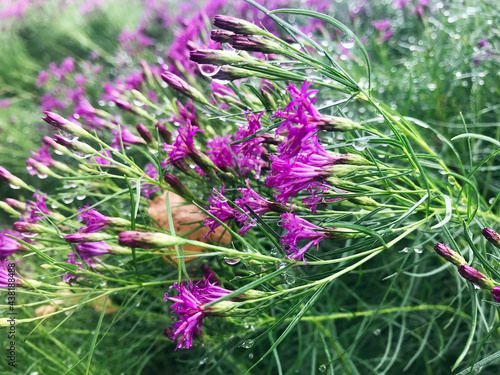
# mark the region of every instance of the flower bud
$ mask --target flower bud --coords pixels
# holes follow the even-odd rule
[[[269,79],[273,79],[274,77],[260,72],[243,69],[234,66],[224,65],[216,74],[212,76],[213,79],[224,80],[230,80],[228,81],[239,79],[251,77],[256,77]]]
[[[125,246],[130,247],[147,248],[155,248],[168,247],[176,245],[183,245],[189,242],[183,238],[179,237],[175,237],[167,234],[146,232],[127,231],[119,233],[118,240],[119,244]]]
[[[160,135],[168,144],[171,144],[172,142],[172,137],[171,133],[167,130],[164,124],[160,122],[159,122],[154,126],[157,128]]]
[[[320,120],[321,121],[323,130],[336,131],[340,131],[345,132],[363,128],[361,125],[349,119],[342,117],[333,116],[325,115],[321,115]]]
[[[282,54],[287,52],[281,47],[281,45],[269,39],[259,36],[252,36],[236,35],[230,38],[232,39],[231,45],[236,49],[265,53]]]
[[[71,243],[94,242],[108,240],[113,239],[113,236],[110,235],[105,233],[84,233],[79,232],[71,234],[65,236],[65,240]]]
[[[11,174],[11,173],[1,166],[0,167],[0,180],[4,180],[14,187],[20,188],[24,188],[29,189],[29,186],[23,181],[17,177]]]
[[[466,264],[465,260],[462,256],[445,245],[441,243],[436,243],[434,247],[434,249],[437,253],[439,255],[447,260],[457,266],[459,266],[462,264]]]
[[[12,215],[16,217],[18,217],[20,216],[20,212],[17,211],[10,206],[10,205],[3,201],[0,201],[0,209],[1,209]]]
[[[483,228],[481,232],[484,237],[494,246],[498,248],[500,248],[500,235],[496,232],[493,230],[489,228]]]
[[[55,231],[50,229],[43,225],[22,221],[18,221],[13,224],[13,229],[16,231],[23,233],[44,233],[57,234]]]
[[[462,264],[458,266],[458,271],[462,277],[478,286],[483,289],[492,290],[495,286],[492,280],[483,274],[472,267],[466,264]]]
[[[26,203],[20,201],[12,198],[6,198],[5,201],[5,203],[9,205],[10,207],[19,212],[22,213],[26,210]]]
[[[91,135],[84,129],[78,125],[70,121],[55,113],[47,111],[43,113],[47,116],[42,119],[49,124],[60,130],[65,131],[75,136],[80,137],[91,138]]]
[[[222,29],[245,35],[264,35],[268,34],[267,32],[254,24],[250,22],[240,19],[228,16],[222,15],[216,15],[214,19],[213,25],[221,29]]]
[[[56,142],[61,145],[71,149],[71,150],[82,153],[87,155],[91,155],[98,154],[98,151],[93,148],[87,144],[76,140],[69,140],[60,135],[56,134],[54,137]]]
[[[190,60],[200,64],[223,65],[248,62],[248,59],[242,57],[234,52],[228,51],[215,50],[205,49],[198,49],[190,52]]]
[[[500,286],[497,286],[493,287],[493,288],[491,292],[492,293],[494,297],[497,302],[500,302]]]
[[[28,158],[26,162],[28,171],[35,169],[34,170],[40,175],[42,175],[54,177],[60,177],[55,173],[48,167],[44,165],[38,161],[32,158]],[[34,172],[33,175],[35,174]]]
[[[185,198],[188,198],[195,199],[194,195],[193,194],[178,178],[173,175],[169,173],[165,173],[164,175],[164,179],[167,183],[176,193]]]
[[[209,103],[203,94],[176,75],[170,72],[166,71],[161,74],[161,77],[169,86],[196,101],[198,101],[204,104],[209,104]]]
[[[133,108],[132,104],[125,100],[118,98],[117,97],[114,101],[117,107],[124,110],[128,111],[133,112]]]
[[[73,154],[68,148],[63,146],[59,144],[53,139],[47,136],[42,137],[42,142],[47,146],[55,150],[57,152],[55,153],[63,154],[69,156],[73,155]]]
[[[222,43],[229,43],[233,40],[230,38],[236,34],[232,32],[225,30],[212,30],[210,34],[211,39],[217,42]]]
[[[138,132],[141,136],[146,142],[149,145],[153,146],[157,143],[153,137],[150,131],[141,123],[139,123],[136,128]]]

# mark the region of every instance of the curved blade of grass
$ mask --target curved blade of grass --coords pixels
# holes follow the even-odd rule
[[[339,21],[332,17],[324,14],[313,11],[297,9],[278,9],[270,12],[268,14],[284,13],[291,14],[302,15],[312,17],[321,20],[330,24],[339,29],[350,38],[352,38],[360,49],[367,65],[368,85],[369,85],[368,90],[369,92],[371,89],[371,66],[368,54],[366,50],[361,42],[357,36],[345,25]]]
[[[477,324],[477,296],[473,287],[469,282],[468,287],[471,294],[472,311],[472,315],[471,326],[469,331],[469,335],[464,348],[454,364],[451,371],[454,371],[460,364],[463,360],[467,354],[474,339],[475,332]]]
[[[445,205],[446,209],[445,218],[439,223],[432,227],[430,228],[432,229],[436,229],[441,227],[447,224],[450,220],[452,216],[452,205],[451,198],[447,195],[442,194],[444,195],[440,195],[444,198],[445,202]]]
[[[91,362],[96,345],[97,342],[97,338],[99,334],[102,323],[106,310],[106,306],[108,298],[107,294],[106,297],[103,303],[103,306],[95,332],[91,345],[91,348],[90,348],[86,374],[90,374],[90,370]]]

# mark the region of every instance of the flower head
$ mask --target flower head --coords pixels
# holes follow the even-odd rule
[[[459,254],[445,245],[441,243],[436,243],[434,247],[434,249],[438,254],[439,255],[447,260],[457,266],[459,266],[466,263],[465,259]]]
[[[36,191],[33,196],[36,199],[33,201],[28,199],[26,209],[21,216],[21,220],[30,223],[35,223],[43,218],[43,214],[47,215],[51,214],[46,205],[47,194],[41,193],[38,191]]]
[[[490,228],[483,228],[481,232],[484,237],[494,246],[498,248],[500,248],[500,236],[497,232]]]
[[[220,136],[216,135],[212,140],[207,141],[207,155],[218,168],[225,170],[228,168],[234,168],[235,166],[234,158],[229,147],[229,144],[232,140],[230,135]]]
[[[204,282],[200,281],[194,285],[191,281],[176,283],[169,289],[175,288],[178,292],[178,296],[172,298],[166,292],[163,300],[175,302],[170,307],[177,315],[178,320],[171,326],[172,330],[170,336],[172,340],[177,339],[177,345],[176,349],[188,349],[192,347],[193,343],[193,335],[201,333],[201,328],[202,322],[207,313],[210,313],[210,308],[203,308],[203,305],[216,300],[219,298],[231,293],[231,291],[215,285],[216,283],[211,283],[208,277]]]
[[[172,145],[163,144],[163,151],[168,152],[168,157],[165,161],[165,164],[171,164],[186,157],[198,152],[195,147],[194,142],[194,138],[197,132],[204,132],[196,126],[192,125],[190,121],[186,125],[181,127],[178,132],[176,139]]]
[[[81,258],[85,260],[94,257],[109,253],[112,251],[112,247],[103,241],[98,241],[96,242],[89,242],[77,243],[76,248]]]
[[[88,209],[89,205],[88,204],[83,208],[78,208],[78,212],[79,212],[78,216],[82,221],[86,222],[86,226],[82,231],[81,229],[81,233],[94,233],[99,231],[107,227],[110,223],[109,218],[103,215],[96,210],[92,208],[93,209]]]
[[[143,184],[141,190],[141,194],[147,198],[148,199],[155,193],[162,190],[159,186],[151,184]],[[151,178],[157,180],[159,176],[158,172],[154,165],[150,163],[145,166],[144,170],[143,170],[146,175]]]
[[[11,237],[6,234],[14,236],[15,234],[14,232],[7,230],[0,233],[0,258],[4,258],[13,254],[17,252],[25,249],[24,245],[18,241]]]
[[[286,251],[289,255],[289,258],[297,258],[304,261],[304,256],[307,250],[312,246],[318,246],[323,239],[330,237],[328,233],[321,231],[322,228],[315,225],[297,216],[293,213],[287,212],[281,215],[282,220],[281,221],[282,226],[290,232],[282,237],[281,240],[282,245],[289,247]],[[309,242],[301,248],[298,247],[298,242],[302,240],[308,240]]]
[[[492,293],[494,297],[497,302],[500,302],[500,286],[497,286],[493,287],[493,288],[491,292]]]
[[[473,283],[483,289],[487,289],[489,290],[493,289],[494,285],[492,280],[485,275],[478,271],[474,268],[466,264],[462,264],[458,266],[458,271],[461,276],[467,280]]]
[[[210,207],[206,207],[210,214],[219,220],[223,222],[234,218],[238,215],[238,211],[230,207],[226,199],[223,195],[224,191],[224,187],[223,186],[220,192],[213,188],[212,194],[209,199]],[[213,218],[209,217],[204,220],[204,226],[209,226],[209,231],[205,234],[204,238],[206,238],[210,233],[214,232],[216,228],[220,226],[219,222]]]

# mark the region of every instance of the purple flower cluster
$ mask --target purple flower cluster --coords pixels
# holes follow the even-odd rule
[[[203,308],[203,305],[216,300],[231,293],[231,291],[215,285],[215,282],[210,282],[210,276],[204,282],[200,281],[195,284],[191,281],[181,282],[180,284],[176,283],[169,289],[175,288],[179,295],[175,297],[170,297],[166,292],[163,300],[175,302],[170,307],[177,315],[177,320],[171,327],[172,331],[168,337],[173,340],[177,339],[177,345],[176,349],[188,349],[192,347],[193,343],[193,335],[200,334],[203,320],[206,314],[210,312],[210,308]]]

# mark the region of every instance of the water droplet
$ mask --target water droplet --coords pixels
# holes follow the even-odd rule
[[[455,178],[453,176],[449,176],[448,179],[448,183],[453,186],[454,184],[455,186]]]
[[[54,153],[58,155],[63,155],[63,152],[60,151],[56,149],[55,148]]]
[[[270,256],[275,257],[278,255],[278,251],[277,248],[272,248],[269,253]]]
[[[42,179],[46,179],[48,176],[49,175],[43,174],[39,174],[41,173],[37,174],[38,178]]]
[[[292,275],[288,274],[285,275],[285,280],[288,285],[293,285],[295,283],[295,279]]]
[[[64,196],[63,198],[62,196],[62,201],[66,204],[70,204],[74,201],[74,197],[72,196]]]
[[[248,357],[250,360],[253,359],[254,355],[255,354],[251,353],[247,355],[249,356]]]
[[[400,251],[400,252],[404,253],[408,253],[409,252],[409,248],[407,247],[405,247],[405,248]]]
[[[144,106],[144,103],[142,101],[135,99],[133,100],[133,104],[139,107]]]
[[[414,247],[414,252],[418,254],[424,253],[423,252],[422,248],[416,247],[415,249]]]
[[[474,284],[473,283],[474,288],[479,290],[480,289],[481,289],[478,285]]]
[[[23,237],[29,238],[33,238],[37,236],[39,234],[37,233],[23,233]]]
[[[220,66],[211,65],[207,64],[201,64],[198,66],[201,74],[207,77],[211,77],[220,71]]]
[[[241,347],[247,349],[252,348],[254,344],[254,340],[252,339],[248,339],[244,341],[240,346]]]
[[[354,141],[353,144],[353,148],[359,152],[364,151],[367,146],[367,142],[365,141]]]
[[[59,207],[58,205],[54,204],[53,205],[52,203],[51,208],[56,209],[60,208]]]
[[[79,200],[80,201],[86,198],[86,195],[78,195],[77,197],[76,195],[76,200]]]
[[[434,91],[437,87],[438,86],[434,83],[429,83],[428,85],[427,83],[427,87],[430,91]]]
[[[488,201],[488,204],[492,204],[494,202],[494,198],[490,198]]]
[[[321,365],[320,367],[319,365],[319,369],[318,367],[319,372],[325,372],[326,370],[326,365]]]
[[[235,265],[239,263],[241,259],[239,258],[225,258],[225,262],[229,265]]]
[[[377,329],[373,331],[373,333],[375,336],[379,336],[381,333],[381,329]]]
[[[355,40],[350,36],[349,36],[346,34],[344,34],[341,39],[341,44],[344,48],[348,49],[352,48],[355,44]]]
[[[20,187],[11,183],[9,183],[10,188],[14,190],[16,190],[20,189]]]

